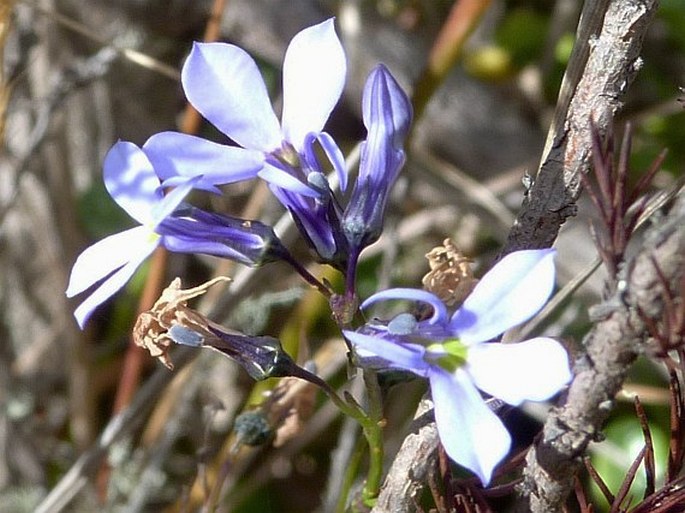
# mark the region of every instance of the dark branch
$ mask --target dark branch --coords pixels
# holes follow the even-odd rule
[[[580,464],[580,458],[590,442],[597,437],[612,407],[615,396],[621,388],[628,369],[639,353],[645,349],[645,341],[649,334],[644,315],[656,320],[663,316],[665,309],[663,276],[672,290],[679,286],[685,266],[685,195],[681,192],[669,214],[662,220],[647,230],[644,242],[638,254],[624,264],[619,275],[618,287],[614,295],[593,310],[597,321],[593,330],[586,336],[584,343],[587,353],[575,364],[576,375],[570,387],[566,404],[561,408],[551,413],[545,424],[540,442],[529,451],[521,492],[520,511],[545,512],[559,511],[573,487],[573,477]]]
[[[583,11],[576,44],[562,87],[554,121],[535,181],[524,201],[520,212],[501,254],[506,254],[517,250],[550,247],[556,238],[561,225],[576,212],[576,201],[580,193],[580,174],[588,172],[592,142],[591,122],[595,123],[602,135],[621,105],[620,99],[628,88],[641,65],[639,54],[644,36],[657,6],[657,0],[626,0],[598,1],[587,1]]]

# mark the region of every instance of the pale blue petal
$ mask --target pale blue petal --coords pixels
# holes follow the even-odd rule
[[[470,470],[479,477],[485,487],[489,484],[495,466],[508,454],[511,444],[511,437],[499,418],[489,409],[480,395],[465,373],[458,369],[454,375],[437,368],[433,368],[429,376],[434,406],[436,423],[442,443],[449,457],[458,464]]]
[[[529,319],[543,307],[553,290],[555,273],[554,262],[555,250],[551,249],[518,251],[507,255],[485,274],[451,319],[450,328],[464,343],[469,344],[491,340],[507,330]]]
[[[512,405],[520,405],[524,400],[541,401],[548,399],[555,394],[570,381],[572,376],[570,371],[567,351],[556,341],[549,338],[536,338],[521,343],[503,344],[499,343],[479,344],[469,348],[466,369],[481,390]]]
[[[381,358],[389,363],[394,367],[407,370],[421,376],[426,377],[430,366],[423,358],[425,351],[424,347],[414,344],[405,344],[396,342],[378,337],[345,330],[343,332],[345,336],[355,347],[371,353]]]
[[[67,297],[72,297],[87,289],[100,280],[107,276],[130,260],[132,252],[142,245],[146,245],[152,233],[147,227],[140,226],[115,234],[111,235],[86,248],[78,257],[72,269],[66,293]]]
[[[152,207],[162,199],[162,194],[158,189],[160,182],[151,163],[143,151],[137,146],[131,142],[119,141],[108,151],[103,164],[103,176],[105,185],[112,198],[133,218],[142,224],[150,223]]]
[[[182,74],[182,84],[188,100],[201,114],[221,131],[243,147],[268,152],[278,149],[281,145],[281,135],[279,123],[273,111],[262,76],[254,60],[244,51],[236,46],[222,43],[194,43],[193,48],[183,67]]]
[[[305,196],[316,198],[320,196],[319,192],[313,189],[296,178],[292,175],[284,171],[269,164],[265,164],[263,168],[258,172],[258,176],[262,179],[271,184],[296,193]]]
[[[337,174],[340,185],[340,189],[344,192],[347,188],[348,178],[344,157],[342,152],[332,136],[325,132],[321,132],[315,135],[317,140],[321,146]]]
[[[129,247],[129,261],[122,267],[108,278],[90,295],[75,310],[74,315],[80,327],[83,328],[88,318],[96,308],[122,288],[135,272],[140,265],[155,249],[159,243],[159,237],[146,240],[146,244],[133,247]]]
[[[196,184],[196,188],[214,191],[216,185],[226,184],[254,178],[263,165],[264,159],[264,152],[215,143],[195,136],[174,132],[163,132],[154,135],[143,145],[143,149],[153,165],[160,179],[167,184],[173,184],[168,180],[175,176],[190,177],[203,175],[203,179]]]
[[[180,176],[174,176],[163,181],[160,186],[160,190],[165,190],[179,186],[187,183],[189,179],[188,177]],[[194,185],[194,189],[199,189],[217,195],[222,195],[223,193],[221,189],[217,187],[212,186],[205,181],[201,181],[202,175],[195,178],[199,178],[198,183]]]
[[[179,183],[175,188],[168,192],[161,202],[156,207],[153,211],[153,224],[150,228],[154,228],[159,224],[177,208],[184,200],[187,195],[195,188],[198,181],[203,178],[200,176],[190,178],[186,178],[184,182]]]
[[[389,300],[407,300],[428,303],[433,309],[433,315],[426,322],[429,324],[443,323],[447,321],[447,310],[445,305],[438,297],[431,293],[420,289],[404,288],[395,288],[382,291],[372,295],[362,303],[361,308],[366,308],[371,305],[380,301]]]
[[[333,108],[338,101],[344,85],[346,72],[346,60],[341,44],[335,32],[333,18],[303,30],[291,40],[285,56],[283,67],[283,107],[282,122],[284,138],[301,152],[306,133],[321,131]]]

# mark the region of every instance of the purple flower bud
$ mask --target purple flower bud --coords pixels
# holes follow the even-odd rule
[[[257,266],[282,259],[285,249],[271,227],[258,221],[251,221],[208,212],[188,205],[183,205],[160,223],[155,231],[163,237],[162,242],[166,248],[175,252],[202,253],[229,259],[251,266]]]
[[[254,380],[262,380],[272,377],[281,377],[299,375],[299,368],[292,359],[283,349],[278,339],[267,336],[251,336],[230,333],[211,325],[209,330],[217,337],[205,342],[205,346],[210,346],[228,356],[244,368]]]
[[[382,230],[383,219],[388,196],[391,189],[405,160],[405,156],[402,146],[410,126],[412,115],[411,105],[406,95],[384,65],[378,65],[371,73],[365,85],[363,100],[363,119],[368,132],[367,138],[362,147],[359,176],[343,216],[342,227],[351,247],[358,251],[377,240]]]

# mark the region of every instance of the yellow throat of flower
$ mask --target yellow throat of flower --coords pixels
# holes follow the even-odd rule
[[[468,348],[460,340],[456,339],[448,339],[442,342],[429,345],[426,349],[426,358],[429,362],[437,365],[451,373],[466,364]]]

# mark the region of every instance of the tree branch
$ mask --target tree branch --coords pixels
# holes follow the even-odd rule
[[[424,398],[419,404],[415,418],[412,424],[411,432],[404,440],[389,471],[378,498],[377,503],[371,513],[399,512],[414,511],[419,500],[421,492],[427,484],[429,471],[437,465],[437,451],[439,439],[436,425],[432,418],[432,402]]]
[[[576,212],[576,201],[580,193],[579,173],[588,171],[591,142],[590,121],[594,121],[602,134],[621,105],[619,99],[627,89],[641,65],[639,55],[646,30],[656,9],[657,0],[587,0],[584,6],[577,34],[577,41],[565,76],[556,111],[536,179],[527,196],[502,252],[503,255],[516,250],[549,247],[554,241],[562,224]],[[426,483],[424,478],[434,461],[435,449],[439,440],[434,422],[420,428],[407,437],[390,469],[374,511],[412,511],[415,507],[413,499]],[[523,488],[527,500],[539,491],[534,487],[538,466],[527,469],[526,482]],[[568,483],[565,478],[561,495],[566,496]],[[617,388],[622,381],[622,376],[612,378]]]
[[[574,379],[570,387],[566,404],[561,408],[550,413],[543,429],[543,436],[527,455],[527,465],[520,491],[522,495],[517,511],[550,512],[559,511],[573,486],[573,477],[580,464],[580,458],[590,442],[596,438],[613,405],[614,398],[620,389],[629,367],[640,352],[644,350],[644,342],[648,335],[641,313],[655,320],[661,319],[664,309],[663,296],[665,292],[659,277],[659,271],[674,290],[677,286],[685,267],[685,194],[681,192],[668,216],[646,231],[644,243],[636,256],[624,264],[619,275],[618,287],[613,296],[590,312],[598,321],[584,340],[586,354],[576,363]]]
[[[523,205],[502,252],[503,255],[517,250],[550,247],[556,238],[561,225],[576,212],[576,201],[580,193],[579,173],[588,172],[592,133],[589,126],[593,121],[603,136],[609,123],[621,106],[620,99],[632,82],[641,65],[639,54],[644,36],[657,6],[658,0],[590,0],[585,3],[578,31],[576,44],[562,86],[555,116],[535,181],[524,200]]]

